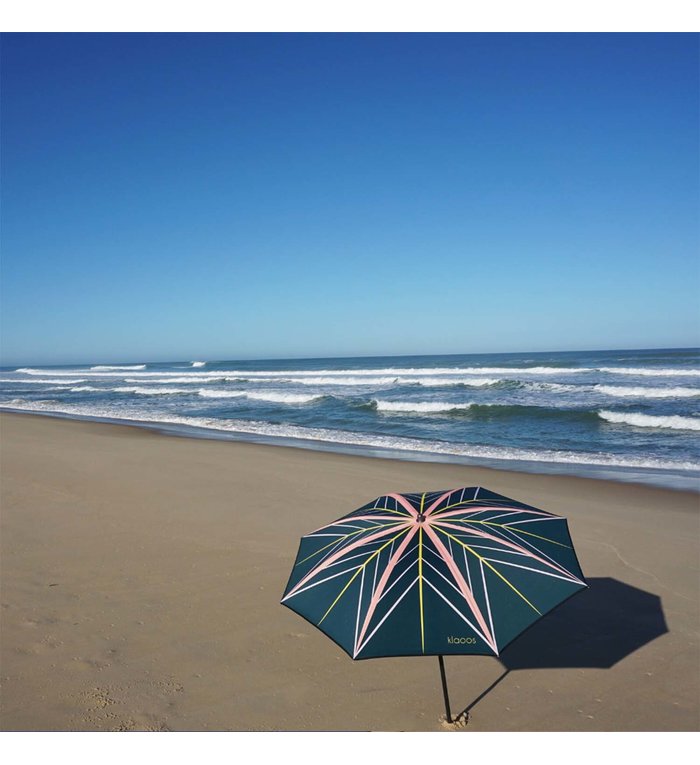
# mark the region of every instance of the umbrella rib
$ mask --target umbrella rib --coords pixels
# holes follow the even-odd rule
[[[460,589],[432,564],[426,558],[425,563],[453,589],[457,594],[462,595]],[[441,556],[436,553],[435,554],[442,560]],[[430,581],[426,576],[426,582]]]
[[[534,518],[516,521],[512,521],[505,525],[511,526],[512,525],[535,522],[541,522],[559,520],[563,520],[562,516],[555,516],[551,516],[542,518]]]
[[[498,651],[496,645],[491,643],[484,633],[483,633],[436,587],[426,578],[426,584],[444,600],[451,609],[457,613],[460,618],[467,623],[470,628],[498,655]]]
[[[316,529],[303,537],[304,538],[313,537],[318,532],[336,526],[342,526],[346,525],[351,527],[356,528],[349,523],[345,523],[346,518],[342,518],[332,522]],[[357,521],[360,520],[366,520],[370,521],[385,520],[397,522],[393,517],[385,517],[375,514],[364,515],[348,517],[347,520]],[[402,516],[407,519],[408,519],[408,516]]]
[[[358,654],[362,651],[379,629],[393,611],[408,593],[418,580],[416,577],[413,581],[397,600],[374,629],[370,635],[369,634],[362,644],[357,646],[353,654],[353,658],[356,658]]]
[[[542,517],[532,520],[560,519],[559,518],[543,511],[536,511],[514,507],[509,507],[502,505],[487,506],[474,511],[469,508],[459,507],[448,512],[443,512],[449,508],[445,508],[438,513],[433,514],[433,517],[440,516],[441,520],[446,517],[451,517],[466,513],[475,514],[488,511],[496,511],[500,510],[504,511],[500,517],[508,515],[527,514],[537,515]],[[460,504],[468,504],[466,502]]]
[[[480,561],[486,562],[487,567],[503,580],[510,588],[534,610],[539,614],[542,615],[540,611],[507,579],[498,571],[484,558],[477,553],[470,547],[456,537],[452,537]],[[448,536],[452,536],[442,528],[436,526],[440,532]]]
[[[419,599],[420,619],[421,641],[421,647],[422,653],[425,653],[425,639],[424,616],[423,589],[423,529],[421,524],[419,531],[418,556]],[[425,496],[424,494],[421,503],[421,514],[423,510],[423,503]]]
[[[368,544],[382,538],[395,530],[395,525],[394,528],[385,528],[381,531],[378,531],[366,539],[356,540],[341,549],[334,552],[326,558],[318,563],[305,575],[300,580],[288,593],[281,602],[284,602],[296,593],[298,589],[310,579],[317,575],[320,571],[329,566],[339,558],[364,544]],[[408,524],[403,524],[404,528],[393,539],[397,538],[406,531],[410,530],[412,526]]]
[[[525,546],[537,551],[542,557],[547,559],[557,570],[565,574],[570,580],[583,584],[577,576],[569,571],[540,549],[526,539],[517,539],[518,543],[522,545],[521,549],[523,549],[526,555],[534,557],[529,551],[525,549]],[[508,528],[507,531],[516,531]]]
[[[486,525],[508,530],[514,533],[523,534],[534,537],[553,544],[564,547],[568,549],[572,549],[570,546],[542,536],[531,532],[524,531],[520,529],[511,528],[511,526],[506,524],[498,524],[491,521],[464,519],[452,519],[452,522]],[[537,521],[541,519],[533,519]]]
[[[374,557],[379,555],[384,548],[390,544],[390,542],[386,542],[382,547],[372,553],[365,562],[358,569],[338,595],[321,619],[318,623],[320,625],[328,615],[357,576],[359,572],[364,570],[368,564]],[[411,527],[408,527],[397,536],[397,537],[409,531]]]
[[[398,576],[392,584],[388,586],[379,599],[379,602],[383,601],[397,584],[412,568],[414,564],[412,563]]]
[[[419,601],[420,626],[421,638],[421,651],[425,654],[425,627],[424,612],[423,589],[423,528],[421,524],[419,531],[418,556]],[[426,493],[423,493],[421,497],[420,510],[420,515],[424,516],[424,509]],[[426,512],[427,513],[446,496],[449,496],[449,492],[437,500]]]
[[[360,564],[359,566],[346,569],[319,580],[317,580],[296,591],[295,595],[302,593],[314,588],[319,585],[338,577],[353,571],[358,572],[362,567]]]
[[[460,588],[462,595],[469,606],[476,619],[487,638],[487,642],[495,649],[495,644],[487,626],[480,608],[471,589],[469,588],[454,559],[450,557],[448,552],[444,545],[435,532],[436,526],[428,525],[425,531],[440,553]]]
[[[359,627],[359,622],[361,610],[364,584],[365,572],[365,568],[363,568],[361,580],[360,585],[360,589],[358,601],[355,630],[355,643],[357,639],[357,635]]]
[[[457,593],[461,595],[462,594],[458,587],[452,582],[426,559],[426,565],[430,566],[433,570],[439,576]],[[481,634],[447,598],[443,593],[440,593],[443,598],[475,631],[481,636]],[[492,632],[494,631],[493,621],[490,609],[490,603],[488,597],[488,592],[484,583],[484,589],[487,602],[489,616],[489,620]],[[431,585],[435,589],[428,578],[426,577],[426,583]],[[434,552],[434,554],[442,560],[441,556]],[[464,551],[465,559],[466,564],[466,551]],[[482,569],[482,578],[483,576],[483,567]],[[485,642],[489,642],[485,639],[484,637]]]
[[[467,575],[467,581],[469,589],[473,592],[474,590],[471,577],[471,573],[469,565],[469,560],[466,549],[462,547],[462,552],[465,564],[465,567]],[[448,538],[448,541],[451,545],[451,539]],[[450,550],[451,554],[453,552]]]
[[[371,619],[388,580],[396,565],[418,528],[418,524],[412,524],[407,527],[407,536],[401,543],[396,551],[388,562],[378,584],[372,595],[358,640],[363,641]]]
[[[489,620],[491,631],[495,642],[497,642],[496,639],[491,609],[490,606],[490,600],[484,572],[483,567],[483,563],[484,562],[480,561],[481,576],[483,585]]]
[[[430,506],[426,509],[425,514],[426,517],[432,514],[435,510],[435,509],[441,502],[450,497],[455,493],[454,490],[443,493],[434,500]],[[423,502],[425,498],[425,493],[423,499],[421,503],[421,513],[423,513]]]
[[[582,583],[580,579],[570,572],[541,549],[537,547],[526,539],[521,539],[517,537],[514,542],[506,537],[502,541],[520,545],[520,548],[527,557],[533,557],[546,565],[550,565],[557,570],[563,573],[573,581]],[[507,524],[502,527],[503,532],[515,533],[519,531],[511,528]],[[537,552],[542,558],[538,557],[524,547],[526,546]],[[567,546],[567,549],[574,549]],[[548,542],[553,540],[544,540]],[[542,560],[543,557],[546,561]]]
[[[522,547],[518,547],[515,543],[508,539],[474,529],[469,529],[468,533],[480,537],[486,538],[494,541],[499,542],[505,546],[521,550],[542,563],[558,570],[562,573],[573,575],[538,549],[536,547],[538,553],[548,559],[547,561]],[[454,526],[452,523],[444,523],[434,524],[441,529],[446,528],[451,528],[464,533],[466,529]]]
[[[393,499],[405,509],[407,510],[410,517],[415,518],[418,514],[414,507],[410,503],[403,495],[399,494],[389,494],[387,496]]]
[[[454,508],[464,506],[478,501],[474,498],[469,500],[461,500],[434,511],[431,515],[434,517],[443,514],[444,512]],[[497,503],[495,507],[506,507],[494,500],[478,500],[479,505],[485,505],[484,510],[489,509],[493,509],[493,506],[486,505],[489,502]]]
[[[484,560],[503,565],[522,569],[533,572],[539,575],[555,578],[572,583],[572,579],[548,571],[544,571],[514,563],[505,561],[486,558]]]
[[[363,532],[379,529],[384,529],[401,522],[393,521],[390,523],[384,524],[380,524],[373,526],[369,526],[354,532],[343,535],[339,539],[326,545],[295,564],[295,567],[309,560],[313,557],[319,554],[330,547],[336,546],[340,546],[343,541],[353,536],[355,536]],[[313,538],[314,533],[303,538]]]

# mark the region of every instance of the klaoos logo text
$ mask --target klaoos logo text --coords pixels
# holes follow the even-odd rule
[[[448,636],[446,641],[450,644],[470,644],[468,645],[476,644],[476,637],[464,637]]]

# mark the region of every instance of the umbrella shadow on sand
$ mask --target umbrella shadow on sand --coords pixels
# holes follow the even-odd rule
[[[531,627],[501,653],[499,660],[505,669],[501,676],[466,707],[460,715],[464,717],[514,669],[595,668],[608,669],[640,648],[668,632],[660,597],[612,578],[587,578],[588,589],[567,601]]]

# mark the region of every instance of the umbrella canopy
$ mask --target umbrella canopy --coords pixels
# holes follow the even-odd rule
[[[317,627],[355,659],[397,656],[466,654],[496,655],[521,633],[562,602],[587,587],[576,556],[565,519],[479,487],[443,491],[386,495],[303,537],[282,602]]]

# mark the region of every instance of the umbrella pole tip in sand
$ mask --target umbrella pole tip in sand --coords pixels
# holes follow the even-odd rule
[[[445,669],[443,655],[438,655],[441,677],[443,694],[444,698],[446,714],[446,719],[448,723],[452,724],[453,722],[451,714],[448,690]]]

